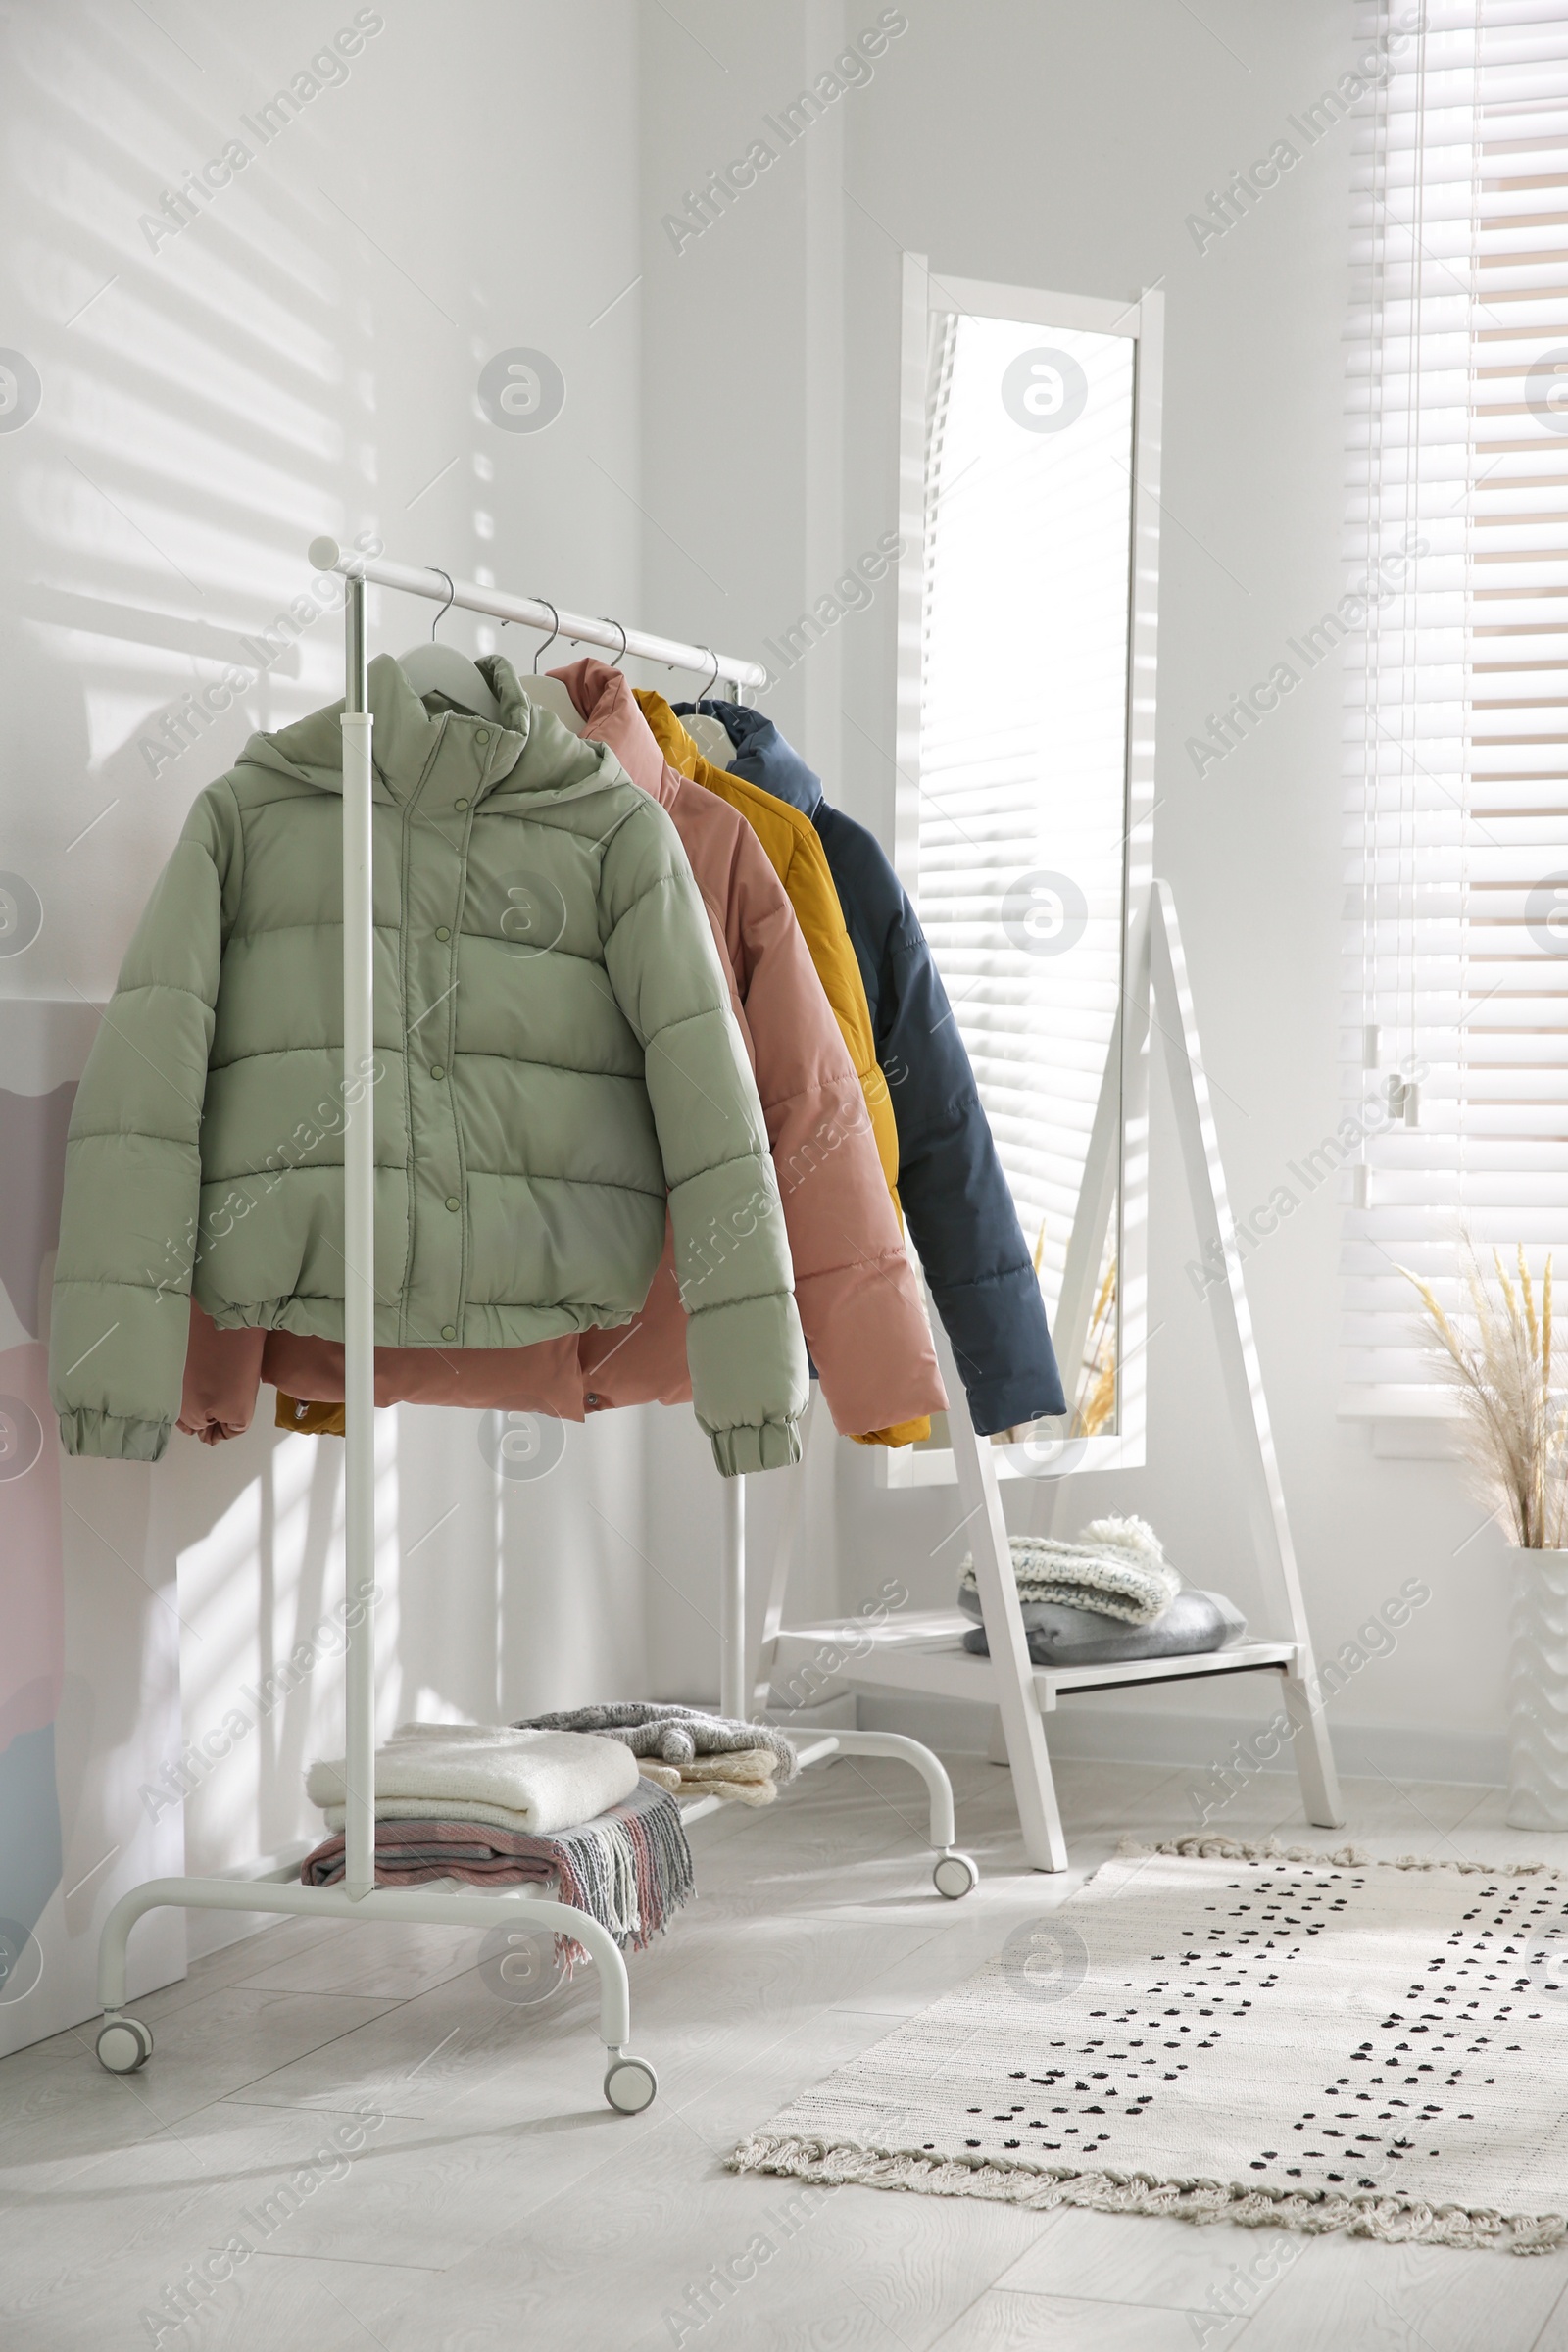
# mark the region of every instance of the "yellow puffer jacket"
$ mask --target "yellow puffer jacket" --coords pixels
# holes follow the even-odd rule
[[[897,1207],[898,1136],[887,1083],[877,1062],[866,994],[822,845],[809,816],[760,788],[707,761],[663,696],[639,688],[635,697],[669,767],[719,796],[747,819],[782,882],[862,1088],[883,1172]],[[930,1433],[928,1419],[870,1434],[856,1442],[898,1446],[923,1439]]]
[[[785,889],[863,1091],[883,1171],[897,1200],[898,1138],[887,1084],[877,1063],[867,998],[822,846],[809,817],[756,785],[714,766],[704,758],[667,702],[654,691],[637,690],[636,699],[670,768],[714,793],[743,814],[759,839]]]

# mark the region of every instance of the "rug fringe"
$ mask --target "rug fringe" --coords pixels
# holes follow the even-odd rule
[[[792,2176],[822,2185],[858,2184],[881,2189],[987,2199],[1044,2211],[1067,2204],[1103,2212],[1164,2216],[1202,2225],[1225,2221],[1248,2227],[1285,2228],[1312,2234],[1340,2231],[1376,2240],[1531,2255],[1552,2252],[1568,2241],[1568,2217],[1558,2214],[1529,2216],[1426,2204],[1395,2195],[1355,2197],[1269,2190],[1198,2179],[1157,2180],[1151,2176],[1107,2172],[1061,2174],[986,2159],[966,2162],[909,2151],[881,2150],[803,2138],[760,2134],[742,2142],[726,2160],[728,2170]]]
[[[1558,1865],[1543,1861],[1518,1860],[1486,1862],[1463,1859],[1435,1859],[1412,1855],[1378,1860],[1351,1844],[1327,1853],[1301,1845],[1283,1846],[1274,1837],[1260,1842],[1246,1842],[1223,1837],[1199,1835],[1146,1845],[1130,1836],[1123,1838],[1117,1848],[1118,1857],[1133,1858],[1154,1854],[1200,1859],[1305,1862],[1343,1868],[1373,1867],[1416,1871],[1451,1871],[1462,1874],[1500,1875],[1565,1875]]]

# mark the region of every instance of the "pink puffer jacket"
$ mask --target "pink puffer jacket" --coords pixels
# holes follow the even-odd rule
[[[766,1119],[792,1253],[800,1320],[835,1425],[843,1434],[914,1436],[908,1425],[947,1403],[925,1316],[876,1151],[859,1084],[784,890],[756,837],[737,810],[667,766],[623,676],[599,661],[584,660],[556,672],[586,721],[586,738],[608,744],[629,776],[667,808],[702,892]],[[629,1326],[596,1330],[517,1349],[376,1348],[376,1402],[417,1401],[537,1411],[571,1420],[613,1405],[689,1400],[683,1320],[667,1235],[665,1251],[642,1311]],[[193,1302],[180,1427],[211,1444],[248,1427],[261,1380],[303,1401],[343,1398],[342,1346],[271,1331],[219,1331]]]

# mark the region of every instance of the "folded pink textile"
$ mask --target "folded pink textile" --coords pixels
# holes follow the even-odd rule
[[[694,1892],[691,1854],[674,1797],[642,1777],[631,1794],[590,1821],[551,1835],[537,1835],[467,1820],[382,1819],[375,1823],[375,1881],[378,1886],[410,1886],[444,1877],[490,1888],[558,1880],[558,1899],[598,1919],[623,1949],[642,1950]],[[305,1885],[331,1886],[344,1877],[345,1838],[340,1831],[314,1849],[301,1863],[300,1878]],[[586,1956],[574,1938],[560,1937],[557,1942],[570,1966]]]

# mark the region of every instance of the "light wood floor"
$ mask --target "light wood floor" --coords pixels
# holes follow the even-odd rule
[[[725,1813],[695,1831],[701,1898],[632,1969],[635,2047],[659,2066],[662,2097],[644,2118],[618,2119],[603,2105],[590,1987],[534,2016],[486,1989],[472,1932],[283,1924],[220,1953],[137,2008],[158,2033],[154,2061],[130,2080],[102,2073],[86,2028],[0,2063],[0,2344],[9,2352],[161,2345],[220,2352],[483,2352],[488,2346],[628,2352],[677,2344],[785,2352],[993,2352],[1056,2345],[1077,2352],[1568,2352],[1568,2255],[1524,2260],[1071,2212],[1040,2217],[985,2204],[844,2187],[787,2209],[800,2184],[725,2173],[725,2152],[786,2100],[964,1977],[1020,1923],[1055,1903],[1129,1832],[1143,1839],[1192,1832],[1191,1772],[1067,1765],[1059,1777],[1076,1870],[1063,1882],[1024,1871],[1004,1771],[958,1757],[959,1837],[982,1862],[982,1887],[956,1906],[931,1893],[916,1783],[892,1765],[843,1762],[808,1776],[767,1814]],[[1348,1785],[1349,1836],[1373,1851],[1499,1859],[1526,1851],[1568,1865],[1568,1842],[1505,1831],[1498,1791],[1363,1781]],[[1211,1825],[1235,1836],[1339,1842],[1303,1828],[1293,1779],[1266,1775]],[[258,2250],[182,2324],[143,2316],[239,2229]],[[672,2317],[707,2276],[763,2235],[775,2250],[704,2325]],[[358,2153],[301,2173],[359,2108],[379,2118]],[[249,2218],[302,2178],[317,2184],[265,2233]]]

